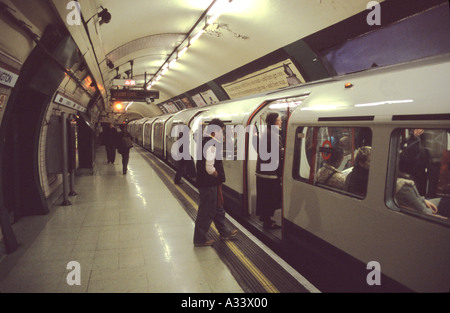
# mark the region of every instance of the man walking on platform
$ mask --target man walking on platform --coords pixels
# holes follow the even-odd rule
[[[109,123],[107,128],[105,130],[104,128],[103,137],[106,150],[108,164],[114,164],[116,155],[115,149],[116,151],[117,138],[118,138],[116,129],[115,128],[113,123]]]
[[[220,238],[224,240],[229,239],[237,235],[237,230],[230,231],[225,224],[226,219],[223,207],[223,197],[221,191],[221,186],[225,179],[225,174],[221,158],[218,159],[216,153],[221,153],[222,149],[216,149],[216,145],[222,145],[223,133],[225,125],[220,119],[213,119],[207,127],[202,142],[202,152],[205,154],[197,160],[197,185],[200,196],[200,203],[196,220],[193,240],[195,246],[213,246],[214,240],[208,240],[207,233],[213,221],[220,234]]]

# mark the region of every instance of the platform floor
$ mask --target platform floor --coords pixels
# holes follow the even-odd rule
[[[18,250],[0,259],[0,289],[1,293],[20,292],[75,292],[79,293],[128,292],[190,293],[194,292],[209,293],[239,293],[244,291],[219,256],[216,250],[209,247],[195,248],[192,243],[194,223],[177,200],[140,154],[135,149],[131,150],[128,175],[122,175],[121,155],[117,154],[115,165],[107,165],[105,149],[102,145],[97,149],[94,175],[77,176],[75,186],[77,196],[69,198],[72,206],[59,206],[62,200],[58,199],[48,215],[27,217],[20,220],[14,227],[17,239],[21,245]],[[81,285],[68,285],[67,278],[73,278],[75,268],[66,266],[71,260],[80,263]]]

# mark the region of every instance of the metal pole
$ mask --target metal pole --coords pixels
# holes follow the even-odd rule
[[[65,206],[71,205],[71,203],[68,198],[69,179],[68,178],[68,155],[67,134],[66,113],[62,111],[61,116],[61,124],[62,122],[61,128],[62,134],[61,139],[62,137],[62,166],[63,188],[63,201],[60,205]]]
[[[75,184],[75,169],[72,169],[70,173],[70,189],[69,196],[76,196],[77,194],[74,188]]]
[[[73,159],[73,164],[71,164],[70,179],[70,189],[69,196],[76,196],[77,194],[74,187],[75,185],[75,162]],[[71,142],[70,149],[71,149],[70,153],[75,154],[75,151],[72,151],[72,149],[75,150],[76,144],[75,140],[76,140],[75,136],[74,135],[75,132],[72,132],[72,128],[71,131],[71,136],[74,138],[71,138]],[[71,125],[71,127],[73,127],[72,124],[75,120],[75,119],[74,115],[70,115]]]

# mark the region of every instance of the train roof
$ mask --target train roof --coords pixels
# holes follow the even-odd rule
[[[194,107],[196,108],[192,108],[186,109],[175,114],[173,120],[172,118],[172,123],[175,124],[187,124],[191,118],[199,112],[208,111],[210,107]]]
[[[155,123],[160,122],[164,122],[166,121],[173,116],[174,116],[174,113],[167,113],[169,114],[165,114],[157,116],[155,120]]]
[[[146,117],[136,120],[131,121],[129,124],[134,124],[139,125],[145,123],[149,118],[147,117]]]
[[[423,115],[450,114],[450,108],[449,102],[450,96],[450,90],[448,83],[450,76],[450,54],[442,56],[405,64],[338,77],[321,84],[316,84],[298,88],[310,94],[293,113],[289,123],[317,121],[319,118],[327,120],[346,118],[354,119],[370,117],[378,121],[392,121],[393,116],[412,115]],[[295,94],[294,90],[277,93],[277,97],[288,93]]]
[[[226,123],[241,124],[249,118],[250,114],[254,112],[260,104],[264,102],[267,93],[263,93],[265,94],[261,94],[249,97],[232,100],[228,100],[215,105],[211,106],[208,112],[203,115],[203,119],[206,121],[212,120],[214,118],[219,118]]]

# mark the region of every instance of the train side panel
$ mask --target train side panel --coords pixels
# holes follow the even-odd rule
[[[418,292],[448,292],[450,284],[450,223],[444,218],[425,216],[398,209],[393,202],[392,195],[396,187],[393,169],[397,167],[398,142],[394,145],[395,134],[417,128],[429,131],[446,131],[449,127],[449,89],[445,86],[450,72],[450,64],[447,57],[443,61],[435,62],[429,61],[400,67],[401,70],[389,69],[369,74],[356,75],[328,85],[320,96],[313,95],[321,88],[312,91],[304,106],[296,111],[290,121],[287,139],[283,186],[284,240],[312,253],[316,247],[327,247],[328,257],[336,256],[335,262],[354,260],[351,264],[358,268],[348,269],[359,273],[363,286],[368,272],[364,267],[371,261],[379,262],[383,275],[406,287]],[[307,130],[319,129],[315,138],[320,138],[320,131],[339,129],[370,129],[372,150],[367,190],[365,197],[358,197],[311,180],[310,165],[301,175],[295,164],[314,164],[310,155],[301,151],[307,150],[308,139]],[[333,137],[329,134],[321,140],[317,139],[317,158],[328,156],[323,148],[329,147]],[[355,87],[347,91],[343,85],[347,82],[352,83]],[[324,251],[316,251],[318,256]]]

